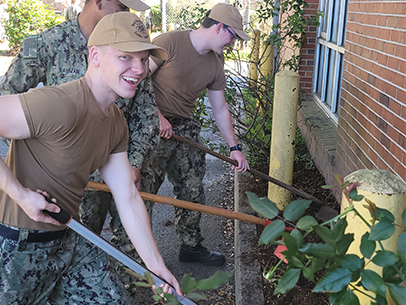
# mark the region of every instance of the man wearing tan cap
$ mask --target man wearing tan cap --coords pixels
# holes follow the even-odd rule
[[[153,150],[145,162],[141,190],[156,194],[167,172],[169,180],[174,186],[174,194],[179,199],[204,204],[205,200],[202,181],[205,173],[205,154],[199,150],[171,138],[172,132],[201,144],[200,133],[200,124],[191,118],[196,99],[201,91],[207,88],[207,92],[217,124],[231,151],[230,157],[238,162],[237,170],[244,171],[249,168],[246,160],[241,151],[241,146],[237,143],[227,105],[224,96],[224,89],[226,85],[223,63],[219,58],[222,54],[225,47],[232,46],[237,39],[250,39],[243,31],[242,18],[236,7],[225,4],[216,4],[207,14],[202,26],[197,31],[178,31],[162,34],[155,39],[153,43],[166,49],[169,56],[167,60],[152,58],[150,65],[157,103],[160,111],[160,128],[161,142],[157,149]],[[201,243],[203,239],[199,225],[201,213],[177,208],[175,212],[175,222],[178,234],[181,240],[179,259],[184,262],[196,262],[215,266],[224,264],[225,258],[221,253],[209,251]],[[147,208],[151,213],[153,202],[147,202]]]
[[[76,217],[90,173],[98,169],[113,193],[121,219],[131,240],[148,268],[162,277],[180,293],[178,282],[165,266],[152,235],[148,214],[135,186],[127,156],[128,128],[123,113],[114,104],[118,97],[131,98],[147,72],[147,62],[150,54],[162,59],[167,57],[165,50],[149,43],[149,36],[139,17],[127,11],[105,16],[95,28],[89,39],[89,65],[84,77],[59,86],[38,88],[22,94],[0,97],[0,136],[13,139],[7,158],[7,165],[0,157],[0,266],[0,304],[7,304],[71,304],[131,304],[132,300],[110,266],[107,254],[91,244],[83,238],[45,214],[44,210],[59,212],[59,206],[45,202],[43,195],[49,194],[53,200],[70,214]],[[164,291],[170,291],[169,285],[164,285]]]
[[[87,44],[88,39],[95,26],[105,15],[120,11],[129,11],[130,8],[136,11],[143,11],[150,7],[140,0],[86,0],[83,10],[76,18],[62,23],[44,32],[26,38],[21,45],[21,49],[0,83],[0,95],[4,95],[27,92],[30,88],[34,88],[41,82],[47,86],[54,86],[78,79],[85,74],[89,59]],[[135,96],[130,99],[119,98],[116,103],[124,112],[130,131],[128,154],[136,184],[139,185],[141,177],[140,172],[145,155],[159,144],[159,126],[158,111],[149,73],[142,83],[138,86]],[[108,211],[111,216],[110,226],[113,233],[113,244],[133,257],[137,258],[136,252],[132,249],[126,251],[130,242],[123,228],[110,193],[100,191],[86,190],[83,203],[80,208],[80,220],[89,228],[98,233],[101,233]],[[97,172],[91,176],[91,180],[103,182]],[[119,277],[128,282],[129,276],[124,270]],[[127,286],[130,291],[134,291],[134,287]]]

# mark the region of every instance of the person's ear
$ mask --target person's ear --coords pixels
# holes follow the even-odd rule
[[[95,67],[99,67],[100,65],[100,56],[101,50],[100,48],[96,46],[92,46],[89,51],[89,64],[90,64]]]
[[[102,1],[104,0],[93,0],[91,1],[95,1],[95,3],[100,11],[102,8]]]
[[[221,23],[217,23],[216,25],[215,23],[215,28],[216,34],[219,34],[221,29],[223,26],[223,24]]]

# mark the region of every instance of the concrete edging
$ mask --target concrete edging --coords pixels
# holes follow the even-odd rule
[[[264,304],[263,284],[262,280],[261,267],[259,262],[252,260],[248,255],[244,255],[244,253],[249,253],[257,244],[257,232],[255,224],[235,220],[235,305],[247,305],[252,304],[259,305]],[[235,211],[248,214],[252,214],[253,210],[249,204],[248,199],[245,193],[248,188],[250,180],[250,174],[246,173],[242,174],[236,171],[235,172],[234,197]]]

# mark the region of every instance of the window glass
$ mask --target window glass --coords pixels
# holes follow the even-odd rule
[[[348,0],[320,0],[319,6],[324,14],[320,19],[320,25],[319,34],[317,38],[316,53],[316,64],[314,70],[314,82],[313,91],[317,101],[323,105],[325,109],[333,119],[337,120],[337,115],[339,108],[339,103],[341,87],[342,65],[344,50],[346,25]]]

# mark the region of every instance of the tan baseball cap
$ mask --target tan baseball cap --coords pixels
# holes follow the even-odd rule
[[[149,6],[143,2],[139,0],[118,0],[122,3],[128,7],[136,11],[144,11],[151,8]]]
[[[221,23],[233,29],[239,38],[247,41],[251,38],[243,31],[242,17],[238,10],[234,6],[223,3],[219,3],[214,6],[209,13],[208,18],[212,19]]]
[[[163,48],[151,44],[149,35],[147,29],[138,16],[130,12],[119,12],[107,15],[101,19],[94,29],[88,40],[88,47],[95,46],[110,46],[125,52],[131,52],[150,51],[150,54],[156,57],[164,60],[168,58],[167,53]]]

